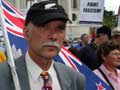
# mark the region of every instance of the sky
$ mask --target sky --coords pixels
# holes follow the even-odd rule
[[[104,5],[106,9],[106,10],[111,11],[115,11],[115,15],[116,14],[118,13],[118,9],[120,4],[120,0],[105,0],[105,4]]]

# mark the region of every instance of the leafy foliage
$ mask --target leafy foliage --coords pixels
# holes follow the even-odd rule
[[[115,16],[113,11],[110,11],[104,10],[103,25],[104,25],[108,26],[112,28],[116,27],[117,25],[117,16],[116,14]]]

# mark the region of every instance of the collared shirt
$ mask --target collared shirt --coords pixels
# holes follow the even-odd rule
[[[74,44],[73,43],[72,47],[77,49],[79,52],[80,48],[82,48],[82,46],[81,41],[80,43]]]
[[[26,57],[26,62],[28,73],[29,78],[30,82],[30,86],[31,90],[42,90],[43,82],[43,80],[41,76],[40,75],[43,70],[41,70],[43,69],[39,67],[30,57],[28,53],[27,51],[26,55],[25,59]],[[49,75],[50,73],[52,85],[53,90],[61,90],[61,89],[57,76],[56,72],[53,66],[54,61],[53,63],[52,61],[52,64],[48,71]]]
[[[117,75],[117,77],[107,70],[104,66],[105,65],[101,65],[100,68],[104,73],[105,75],[113,86],[115,90],[120,90],[120,70],[116,69],[118,77]],[[99,69],[97,69],[93,71],[95,74],[99,76],[102,80],[108,84],[107,82],[102,75],[98,70]]]

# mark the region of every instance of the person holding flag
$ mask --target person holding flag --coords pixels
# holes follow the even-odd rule
[[[24,37],[28,42],[28,50],[26,54],[15,60],[16,69],[18,76],[18,77],[20,84],[21,90],[86,90],[86,81],[85,77],[82,73],[78,72],[63,64],[58,63],[53,61],[53,58],[59,53],[60,49],[61,46],[66,34],[65,30],[66,26],[66,22],[69,20],[68,16],[62,6],[59,5],[53,1],[42,1],[40,2],[35,4],[28,10],[25,22],[24,30],[23,31]],[[0,64],[0,90],[15,90],[9,66],[7,62]],[[47,72],[49,79],[46,80],[50,82],[49,83],[42,79],[43,74],[43,70],[45,75]],[[41,75],[42,72],[42,76]]]

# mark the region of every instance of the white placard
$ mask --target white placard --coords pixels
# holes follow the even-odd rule
[[[120,27],[120,7],[119,5],[118,14],[118,22],[117,26]]]
[[[104,0],[80,0],[80,15],[79,20],[80,24],[86,24],[84,23],[89,24],[102,24],[103,20],[104,6]]]

